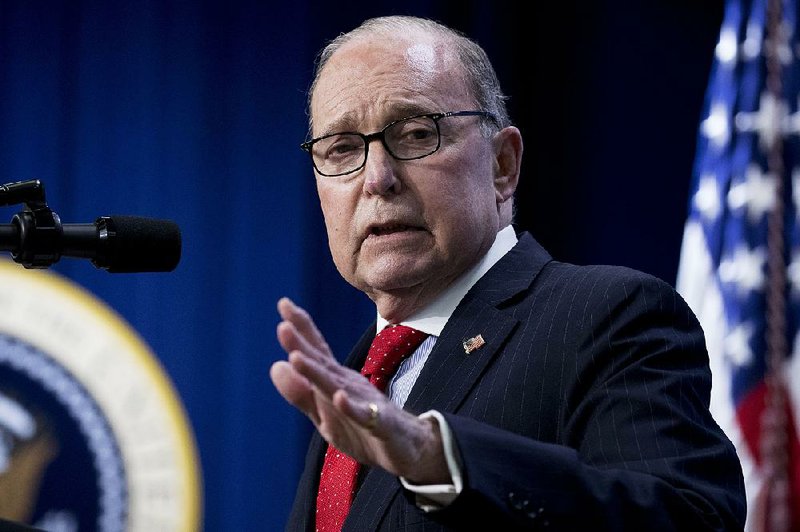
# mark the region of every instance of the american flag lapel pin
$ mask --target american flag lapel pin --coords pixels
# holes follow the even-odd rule
[[[481,334],[478,335],[463,341],[463,347],[466,354],[470,354],[474,351],[486,344]]]

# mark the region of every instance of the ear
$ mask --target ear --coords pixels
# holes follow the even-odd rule
[[[509,126],[496,133],[493,141],[495,154],[494,185],[498,206],[512,198],[517,187],[520,173],[523,149],[523,143],[520,131],[515,127]]]

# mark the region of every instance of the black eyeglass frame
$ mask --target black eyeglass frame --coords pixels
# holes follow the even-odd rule
[[[327,177],[338,177],[359,171],[366,165],[370,143],[374,140],[380,140],[384,148],[394,159],[404,161],[422,159],[435,153],[441,148],[441,134],[439,121],[444,118],[462,116],[479,116],[490,119],[499,125],[498,119],[494,114],[487,111],[472,110],[464,111],[427,113],[405,117],[391,122],[378,131],[370,134],[365,134],[353,131],[336,132],[318,137],[302,143],[299,147],[309,154],[314,169],[321,175]],[[437,143],[435,148],[427,154],[411,157],[400,157],[394,154],[387,144],[385,138],[385,131],[397,123],[418,118],[431,118],[436,126],[437,136]],[[364,155],[362,163],[357,167],[351,170],[335,174],[327,174],[322,172],[315,163],[312,150],[314,144],[325,139],[340,135],[355,135],[361,137],[364,142]]]

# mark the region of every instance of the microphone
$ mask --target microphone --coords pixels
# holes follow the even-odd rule
[[[10,251],[13,259],[27,268],[37,268],[46,267],[58,261],[61,256],[90,259],[94,266],[114,273],[155,272],[168,272],[175,269],[181,257],[181,235],[179,227],[173,221],[135,216],[119,215],[100,217],[93,223],[81,224],[61,224],[57,214],[49,211],[50,222],[38,228],[32,213],[27,211],[16,214],[11,223],[0,225],[0,251]]]

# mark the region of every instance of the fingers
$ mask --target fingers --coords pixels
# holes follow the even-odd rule
[[[333,403],[339,412],[353,421],[362,428],[374,433],[380,427],[381,413],[389,413],[391,409],[396,407],[392,403],[385,401],[383,397],[372,400],[367,399],[355,401],[344,392],[341,393],[337,392],[333,398]]]
[[[294,351],[300,351],[318,360],[326,360],[330,362],[335,362],[333,355],[323,337],[307,312],[303,309],[297,306],[289,298],[282,298],[278,303],[278,311],[283,319],[277,326],[277,336],[280,344],[287,353]]]
[[[364,462],[374,462],[374,442],[387,436],[397,409],[380,390],[376,388],[357,371],[343,366],[335,359],[322,335],[307,312],[287,298],[283,298],[276,304],[282,320],[277,327],[277,335],[279,342],[288,355],[288,360],[275,362],[270,369],[270,376],[277,390],[290,403],[310,418],[324,438],[341,449],[350,450]]]
[[[321,358],[325,355],[323,351],[314,347],[297,329],[294,324],[288,321],[283,321],[278,324],[276,331],[277,337],[279,342],[287,354],[296,351],[300,351],[316,358]]]
[[[274,385],[281,395],[291,404],[300,410],[310,418],[315,425],[319,424],[320,419],[317,411],[315,394],[312,386],[304,376],[299,373],[286,361],[278,361],[273,364],[270,369],[270,377]]]
[[[308,313],[288,298],[285,297],[280,299],[277,306],[279,314],[284,321],[292,324],[300,337],[304,338],[307,343],[315,348],[330,354],[330,349],[323,336]]]
[[[344,390],[358,398],[365,396],[372,397],[376,393],[381,394],[375,387],[371,385],[367,379],[358,372],[340,365],[336,360],[326,358],[320,359],[309,355],[303,351],[292,351],[289,355],[289,362],[295,370],[305,377],[311,385],[315,387],[324,395],[332,401],[335,393],[339,390]]]
[[[270,370],[270,375],[276,388],[286,400],[306,414],[319,427],[328,416],[324,413],[333,409],[332,396],[338,389],[366,383],[365,379],[357,372],[341,366],[331,353],[326,342],[307,312],[296,305],[289,298],[283,298],[277,303],[278,311],[283,320],[277,326],[277,335],[279,342],[288,355],[288,361],[276,362]]]
[[[448,474],[446,462],[441,451],[442,446],[428,421],[421,420],[392,403],[389,398],[358,372],[339,364],[309,314],[286,297],[277,302],[278,311],[282,319],[277,328],[278,339],[289,359],[275,362],[270,369],[270,376],[277,390],[290,403],[309,417],[323,438],[361,463],[378,466],[393,474],[411,478],[409,474],[418,472],[421,464],[434,463],[437,483],[442,469],[446,480]],[[421,460],[429,455],[434,458]],[[424,471],[432,468],[426,465]]]
[[[327,365],[305,355],[301,352],[293,351],[289,357],[289,362],[293,370],[304,377],[306,382],[318,392],[317,398],[333,406],[333,410],[327,414],[339,418],[338,424],[345,423],[353,423],[362,429],[376,430],[380,411],[387,412],[396,407],[389,401],[386,396],[359,373],[336,364]],[[317,409],[321,406],[318,402]]]
[[[337,389],[363,385],[365,380],[359,373],[344,367],[334,358],[321,334],[306,311],[295,305],[289,298],[282,298],[278,303],[278,311],[284,320],[277,326],[277,334],[280,344],[289,355],[289,363],[329,400]]]

